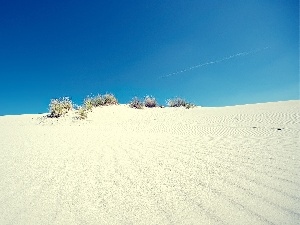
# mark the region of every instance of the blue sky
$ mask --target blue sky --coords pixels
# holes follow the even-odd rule
[[[67,0],[63,1],[47,0],[12,0],[0,2],[0,115],[13,114],[38,113],[46,112],[51,98],[69,96],[79,105],[87,95],[108,92],[115,94],[120,103],[128,103],[133,96],[153,95],[161,104],[165,104],[165,99],[179,96],[202,106],[220,106],[299,99],[299,6],[297,0],[291,1],[264,0],[234,1],[189,1],[185,0],[167,1],[131,1]]]

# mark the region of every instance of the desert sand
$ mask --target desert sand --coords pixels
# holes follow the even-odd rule
[[[133,109],[126,105],[109,106],[97,108],[90,112],[86,120],[74,120],[72,113],[60,119],[44,118],[46,114],[6,116],[0,117],[0,224],[65,224],[240,224],[300,224],[300,100],[225,107],[167,108],[157,108]]]

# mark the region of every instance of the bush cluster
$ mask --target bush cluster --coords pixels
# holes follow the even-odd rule
[[[95,107],[111,105],[115,105],[118,104],[118,100],[114,95],[109,93],[109,94],[100,95],[92,96],[87,96],[84,100],[82,106],[77,106],[73,104],[69,97],[65,97],[57,99],[51,99],[49,106],[49,117],[53,117],[57,118],[62,116],[69,112],[70,110],[75,109],[79,119],[86,119],[88,112],[93,110],[92,109]],[[151,108],[159,106],[155,98],[151,96],[147,95],[142,101],[137,97],[135,97],[128,103],[131,108],[141,109],[145,107]],[[166,102],[168,107],[184,107],[188,109],[196,106],[189,102],[188,102],[181,98],[175,97],[177,98],[169,99]]]
[[[110,94],[98,95],[94,97],[90,96],[86,97],[83,102],[83,104],[84,105],[75,107],[69,97],[65,97],[57,99],[52,99],[50,100],[49,109],[49,117],[53,117],[57,118],[62,116],[69,112],[70,110],[74,108],[77,110],[76,112],[79,116],[80,119],[84,119],[87,118],[87,112],[92,111],[93,107],[112,105],[118,104],[118,101],[114,95],[109,93]]]
[[[84,101],[84,105],[89,109],[92,109],[92,107],[97,107],[101,106],[114,105],[118,104],[118,100],[116,98],[113,94],[108,94],[102,95],[98,94],[98,95],[94,97],[91,96],[87,96]]]
[[[167,105],[167,106],[172,107],[184,107],[188,109],[191,108],[195,107],[196,106],[192,103],[188,102],[184,99],[176,97],[177,98],[169,99],[166,101]]]
[[[144,107],[152,108],[154,107],[158,107],[158,104],[155,98],[151,96],[148,96],[148,95],[143,99],[145,100],[141,100],[137,97],[135,97],[129,102],[129,106],[132,108],[141,109]]]

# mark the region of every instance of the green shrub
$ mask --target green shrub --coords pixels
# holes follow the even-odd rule
[[[142,109],[144,106],[143,102],[136,97],[134,97],[129,104],[129,105],[131,108]]]
[[[144,100],[144,103],[145,107],[149,107],[149,108],[153,107],[157,107],[158,105],[158,104],[155,98],[151,96],[146,96]]]
[[[50,113],[49,117],[54,117],[56,118],[61,116],[65,114],[73,108],[73,106],[72,101],[68,98],[70,97],[62,97],[64,98],[55,99],[51,99],[49,106],[49,113]]]

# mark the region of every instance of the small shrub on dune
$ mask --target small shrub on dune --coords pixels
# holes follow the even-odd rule
[[[78,119],[86,119],[87,118],[87,114],[88,112],[87,107],[86,109],[83,105],[83,107],[79,107],[77,112],[78,116]]]
[[[130,101],[129,105],[131,108],[142,109],[144,106],[143,102],[139,99],[136,97],[135,97]]]
[[[186,104],[185,108],[188,109],[196,107],[196,105],[192,103],[191,104],[190,102]]]
[[[104,97],[98,94],[98,95],[92,98],[92,105],[95,107],[101,106],[105,105],[105,101]]]
[[[88,96],[88,97],[84,99],[83,107],[86,109],[84,110],[91,111],[94,105],[94,101],[93,98]]]
[[[102,96],[104,100],[104,105],[114,105],[118,104],[118,100],[116,98],[113,94],[106,94]]]
[[[113,94],[108,94],[102,95],[98,94],[98,95],[94,97],[88,96],[84,101],[84,105],[88,111],[92,109],[92,107],[96,107],[108,105],[113,105],[118,104],[118,100],[116,98]]]
[[[150,107],[148,108],[157,107],[158,105],[158,104],[155,98],[151,96],[146,96],[144,100],[144,103],[145,107]]]
[[[188,102],[184,99],[176,97],[177,98],[169,99],[167,101],[167,106],[172,107],[184,107],[188,109],[191,108],[195,107],[196,106],[192,103]]]
[[[167,106],[172,107],[179,107],[184,106],[185,108],[186,104],[186,101],[184,99],[180,98],[176,97],[178,98],[168,99],[167,102]]]
[[[56,99],[51,99],[49,106],[49,113],[50,113],[49,117],[53,117],[57,118],[64,115],[65,114],[70,111],[73,107],[72,101],[68,98],[70,97],[62,97],[64,98]]]

